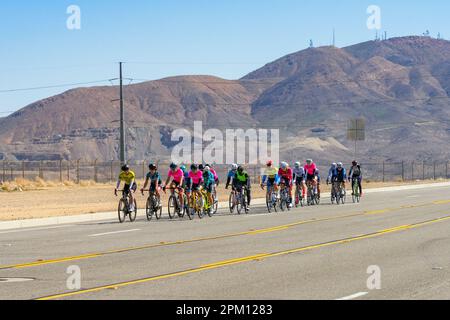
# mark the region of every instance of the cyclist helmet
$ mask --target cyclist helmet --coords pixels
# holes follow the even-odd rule
[[[273,162],[274,161],[270,160],[265,164],[269,167],[273,166]]]
[[[339,165],[337,163],[332,163],[331,167],[335,168]]]
[[[199,170],[203,171],[205,168],[206,167],[202,164],[201,163],[198,167]]]
[[[288,165],[286,162],[282,162],[281,164],[281,168],[284,170],[287,169]]]
[[[130,169],[130,167],[126,164],[122,166],[121,170],[124,171],[129,171]]]
[[[238,169],[238,165],[236,164],[232,164],[231,166],[231,170],[234,171],[236,171]]]
[[[357,166],[358,164],[358,162],[356,160],[352,162],[353,167],[354,166]]]
[[[295,168],[300,168],[301,167],[301,163],[300,162],[296,162],[295,164]]]
[[[171,163],[170,165],[170,169],[173,170],[174,170],[178,168],[178,165],[174,163]]]
[[[179,168],[184,172],[186,172],[186,167],[187,166],[183,165]]]
[[[196,164],[192,164],[191,166],[191,170],[194,171],[198,170],[198,166]]]
[[[152,170],[157,170],[157,166],[154,164],[150,164],[149,166],[149,170],[154,171]]]
[[[311,159],[307,159],[306,162],[308,165],[312,164],[313,162],[313,160]]]
[[[241,166],[239,166],[237,170],[240,174],[241,173],[244,171],[244,168]]]
[[[340,161],[337,165],[338,168],[342,168],[343,167],[343,163],[341,162]]]
[[[210,166],[206,165],[204,168],[204,171],[209,172],[210,172]]]

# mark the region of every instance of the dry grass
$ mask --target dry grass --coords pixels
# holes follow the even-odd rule
[[[101,212],[115,211],[117,207],[118,199],[113,195],[114,185],[110,184],[97,184],[92,181],[83,181],[78,185],[72,182],[68,181],[62,183],[58,182],[45,181],[38,179],[33,181],[18,179],[16,181],[0,185],[0,200],[2,204],[0,208],[0,221],[40,218],[56,216],[63,216]],[[404,185],[422,183],[433,183],[437,181],[391,182],[386,183],[374,182],[365,182],[365,188],[373,188]],[[218,189],[219,197],[220,201],[227,201],[229,193],[222,184]],[[264,197],[265,192],[258,186],[254,186],[252,191],[254,199]],[[137,196],[138,204],[141,208],[145,203],[146,198],[139,194]],[[329,187],[323,185],[322,192],[325,193],[329,192]],[[167,195],[163,195],[163,201],[164,205],[167,201]],[[141,181],[139,185],[143,185]],[[438,180],[441,182],[445,180]]]

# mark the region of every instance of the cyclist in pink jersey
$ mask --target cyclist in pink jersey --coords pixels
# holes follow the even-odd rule
[[[201,186],[203,182],[203,175],[202,171],[200,171],[198,166],[194,164],[191,165],[191,170],[188,175],[189,179],[189,190],[191,191],[191,195],[194,195],[194,193],[198,193],[201,188]],[[194,204],[194,197],[191,196],[189,200],[190,207],[192,208]]]
[[[180,203],[184,203],[184,191],[182,187],[184,178],[184,174],[177,164],[173,163],[170,166],[170,171],[169,169],[168,176],[164,187],[163,189],[165,193],[167,187],[168,185],[171,190],[172,195],[174,193],[174,189],[178,189],[179,193]]]
[[[197,165],[192,165],[191,167],[191,171],[189,172],[189,176],[191,187],[190,185],[190,190],[193,191],[199,190],[200,187],[203,182],[203,175],[201,171],[199,170]]]
[[[315,163],[310,159],[308,159],[304,168],[306,173],[306,178],[307,182],[312,182],[314,189],[315,194],[320,194],[318,190],[318,176],[319,174],[318,169]]]

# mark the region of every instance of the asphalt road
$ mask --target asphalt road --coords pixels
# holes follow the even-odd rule
[[[249,215],[232,215],[224,211],[212,218],[170,221],[166,213],[161,221],[147,222],[141,213],[136,223],[119,224],[117,220],[0,232],[0,299],[188,299],[296,299],[450,299],[450,187],[367,194],[360,204],[332,205],[324,199],[322,205],[269,214],[264,207],[254,207]],[[70,266],[81,272],[81,286],[79,290],[68,287],[68,280],[74,279],[67,272]],[[8,282],[3,278],[28,278],[26,282]]]

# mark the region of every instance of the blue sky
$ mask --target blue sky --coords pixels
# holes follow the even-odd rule
[[[450,39],[450,26],[447,22],[450,14],[450,4],[440,0],[423,1],[397,0],[357,0],[327,1],[271,0],[133,0],[124,1],[102,0],[42,0],[38,1],[6,0],[0,3],[1,48],[0,53],[0,117],[35,101],[64,91],[72,87],[9,92],[3,90],[95,81],[117,77],[117,61],[135,61],[147,64],[125,64],[125,76],[137,79],[156,79],[168,76],[191,74],[209,74],[231,79],[239,78],[269,62],[287,54],[306,48],[312,38],[315,45],[329,45],[332,40],[332,29],[336,28],[337,42],[339,47],[374,39],[375,32],[365,27],[368,16],[366,12],[368,5],[378,5],[381,9],[382,29],[388,31],[388,37],[421,34],[428,29],[434,37],[439,31],[445,39]],[[73,4],[81,8],[81,30],[70,30],[66,29],[67,7]]]

